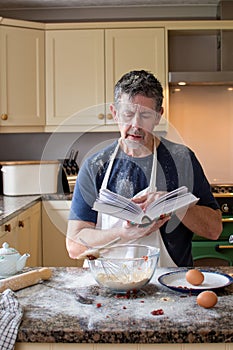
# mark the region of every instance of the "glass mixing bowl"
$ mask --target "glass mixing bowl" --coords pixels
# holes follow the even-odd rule
[[[149,283],[154,273],[158,263],[160,252],[159,248],[145,245],[135,244],[119,244],[106,249],[105,251],[101,252],[101,256],[96,259],[88,260],[89,266],[93,276],[98,284],[103,287],[109,289],[113,292],[120,293],[124,293],[137,290]]]

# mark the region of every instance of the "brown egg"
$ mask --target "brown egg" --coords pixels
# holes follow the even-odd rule
[[[204,280],[204,276],[202,272],[197,269],[191,269],[189,270],[188,270],[186,274],[186,278],[187,282],[188,282],[193,285],[197,286],[201,284]]]
[[[202,291],[197,297],[197,304],[202,307],[206,308],[210,308],[214,307],[217,303],[218,299],[217,295],[212,291]]]

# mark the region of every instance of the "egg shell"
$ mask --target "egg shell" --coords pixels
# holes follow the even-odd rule
[[[188,282],[193,285],[197,286],[202,284],[204,280],[204,274],[200,271],[197,269],[189,269],[186,274],[186,278],[187,282]]]
[[[210,308],[214,307],[217,303],[218,302],[218,298],[216,294],[212,291],[204,291],[199,294],[198,293],[197,300],[197,304],[202,307],[206,308]]]

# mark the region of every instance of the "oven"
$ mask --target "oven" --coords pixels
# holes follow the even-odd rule
[[[194,262],[194,266],[233,266],[233,185],[229,184],[215,184],[211,186],[213,194],[220,206],[222,216],[223,230],[218,240],[214,241],[206,239],[200,236],[194,235],[192,243],[192,251]]]

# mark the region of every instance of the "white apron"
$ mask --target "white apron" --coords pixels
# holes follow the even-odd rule
[[[164,267],[175,267],[177,266],[172,259],[169,254],[165,246],[159,230],[158,230],[147,236],[139,239],[135,242],[138,243],[148,245],[160,248],[160,258],[157,266]],[[110,229],[114,227],[122,227],[123,223],[123,219],[119,219],[109,215],[105,214],[98,213],[97,227],[103,229]],[[157,166],[157,153],[156,144],[154,141],[154,152],[152,169],[149,187],[138,193],[137,196],[147,193],[157,191],[155,186],[156,182]],[[110,160],[105,176],[102,183],[101,189],[106,189],[109,178],[112,168],[114,160],[117,154],[119,148],[120,140],[118,140],[118,144],[115,149]]]

